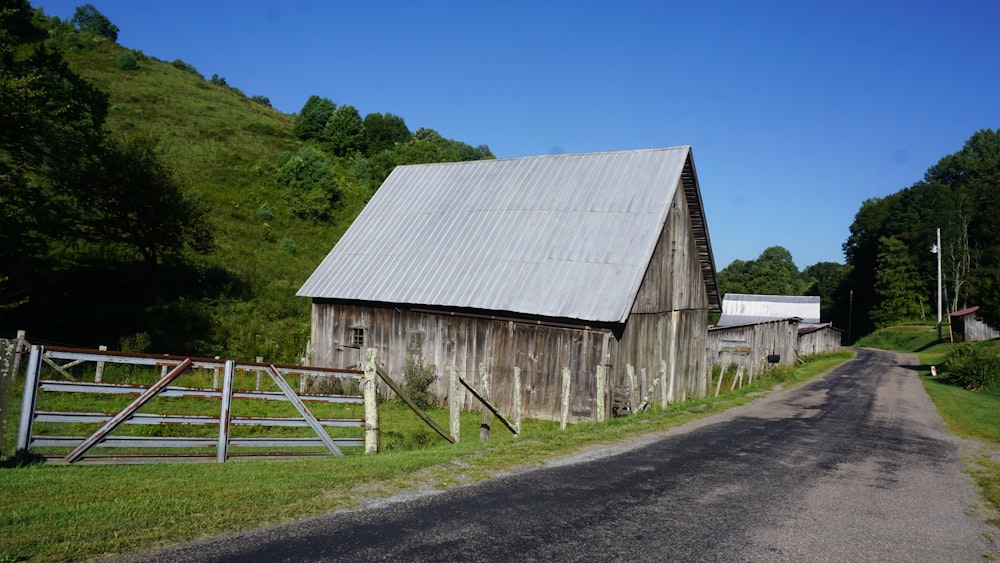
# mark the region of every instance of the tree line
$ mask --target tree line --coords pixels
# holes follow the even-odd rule
[[[977,305],[985,321],[1000,328],[1000,224],[994,219],[1000,212],[1000,130],[983,129],[973,134],[958,152],[944,157],[928,169],[922,180],[889,196],[864,200],[851,225],[849,237],[843,244],[845,264],[821,262],[799,272],[789,252],[780,246],[768,248],[755,260],[736,260],[718,273],[721,292],[780,295],[820,295],[823,320],[851,332],[851,338],[903,321],[936,319],[938,257],[942,266],[942,299],[945,314]],[[937,228],[941,233],[941,247],[936,247]]]

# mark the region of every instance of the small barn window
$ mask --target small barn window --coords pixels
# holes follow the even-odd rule
[[[408,353],[412,355],[422,355],[422,350],[424,339],[424,332],[410,332],[408,336]]]
[[[351,346],[360,348],[365,346],[365,328],[351,328]]]

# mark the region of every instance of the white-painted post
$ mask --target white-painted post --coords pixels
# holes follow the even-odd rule
[[[644,396],[649,393],[650,388],[646,368],[642,367],[644,368],[640,368],[639,375],[639,384],[638,388],[639,392],[639,396]]]
[[[483,404],[482,409],[482,415],[480,431],[480,441],[487,441],[490,439],[491,427],[491,414],[487,406]],[[480,363],[479,368],[481,380],[481,393],[484,400],[490,401],[490,386],[489,375],[485,363]]]
[[[521,430],[522,409],[521,398],[521,375],[519,367],[514,367],[513,384],[514,382],[514,425],[517,432],[515,438],[520,436]]]
[[[452,365],[450,368],[450,385],[449,396],[450,434],[456,444],[460,442],[461,421],[460,423],[461,406],[461,402],[459,398],[459,390],[460,384],[456,366]]]
[[[596,395],[596,417],[598,422],[604,421],[606,419],[605,398],[605,386],[604,365],[598,365],[597,368]]]
[[[103,373],[105,365],[105,362],[99,360],[96,365],[95,372],[95,377],[94,381],[98,383],[102,382],[103,378]],[[107,345],[100,345],[98,349],[101,351],[107,351]]]
[[[671,323],[669,349],[669,371],[667,379],[665,380],[668,384],[664,386],[664,401],[663,408],[666,408],[666,403],[674,403],[677,399],[675,392],[676,382],[675,377],[677,364],[676,360],[678,344],[678,327],[680,320],[680,311],[674,310],[671,314]]]
[[[18,330],[14,350],[13,371],[12,380],[17,378],[19,374],[21,354],[28,350],[26,339],[26,330]]]
[[[213,388],[219,388],[219,375],[220,371],[218,366],[213,368]],[[214,357],[217,361],[221,358],[218,355]]]
[[[728,366],[722,366],[720,373],[719,379],[717,383],[715,394],[716,398],[719,395],[724,377],[726,373]]]
[[[309,377],[307,374],[300,374],[299,385],[299,393],[302,394],[306,392],[308,385],[307,385]],[[300,360],[300,365],[305,366],[307,365],[307,358],[303,356]]]
[[[636,381],[634,367],[630,364],[626,364],[627,378],[629,389],[629,409],[630,413],[634,411],[637,406],[637,398]]]
[[[378,453],[379,445],[378,432],[379,426],[377,402],[377,369],[376,364],[377,350],[370,347],[367,351],[364,369],[363,395],[365,407],[365,455]]]
[[[256,373],[256,388],[255,386],[256,391],[261,391],[262,387],[262,382],[263,370],[258,370]],[[254,360],[258,363],[263,363],[264,358],[259,356]]]
[[[563,366],[562,371],[562,407],[560,429],[565,429],[567,425],[570,407],[571,375],[569,368]]]

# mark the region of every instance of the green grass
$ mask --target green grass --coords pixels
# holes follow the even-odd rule
[[[554,457],[663,430],[754,400],[759,393],[776,385],[793,386],[833,367],[851,355],[847,352],[823,357],[799,367],[773,370],[742,389],[715,397],[694,400],[604,422],[575,424],[560,432],[556,421],[524,420],[522,436],[516,438],[499,425],[495,425],[490,443],[478,442],[480,413],[463,413],[461,443],[452,445],[433,435],[421,438],[416,435],[432,433],[411,411],[392,403],[381,404],[383,442],[393,432],[405,440],[375,456],[327,456],[280,462],[265,461],[192,464],[163,464],[136,466],[64,466],[42,465],[0,468],[0,498],[4,499],[0,520],[0,561],[62,561],[119,555],[310,516],[357,505],[366,499],[426,488],[439,488],[489,479],[496,474],[538,465]],[[431,417],[447,428],[447,411],[432,408]]]
[[[980,450],[965,460],[966,471],[973,477],[986,501],[992,506],[986,510],[985,519],[994,526],[1000,527],[1000,387],[987,392],[971,392],[931,376],[930,366],[940,366],[954,347],[950,342],[937,342],[937,336],[933,327],[893,327],[879,331],[860,340],[858,345],[881,348],[902,352],[917,353],[921,364],[920,377],[924,387],[951,433],[957,436],[978,441],[985,445]]]

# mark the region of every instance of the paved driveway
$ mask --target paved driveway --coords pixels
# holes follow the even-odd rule
[[[977,498],[958,461],[960,443],[948,435],[915,374],[915,357],[861,349],[854,360],[798,389],[773,393],[757,401],[670,432],[613,447],[602,447],[537,469],[475,485],[192,544],[169,551],[130,558],[134,560],[207,561],[871,561],[980,561],[992,549],[983,534],[998,533],[970,515]]]

